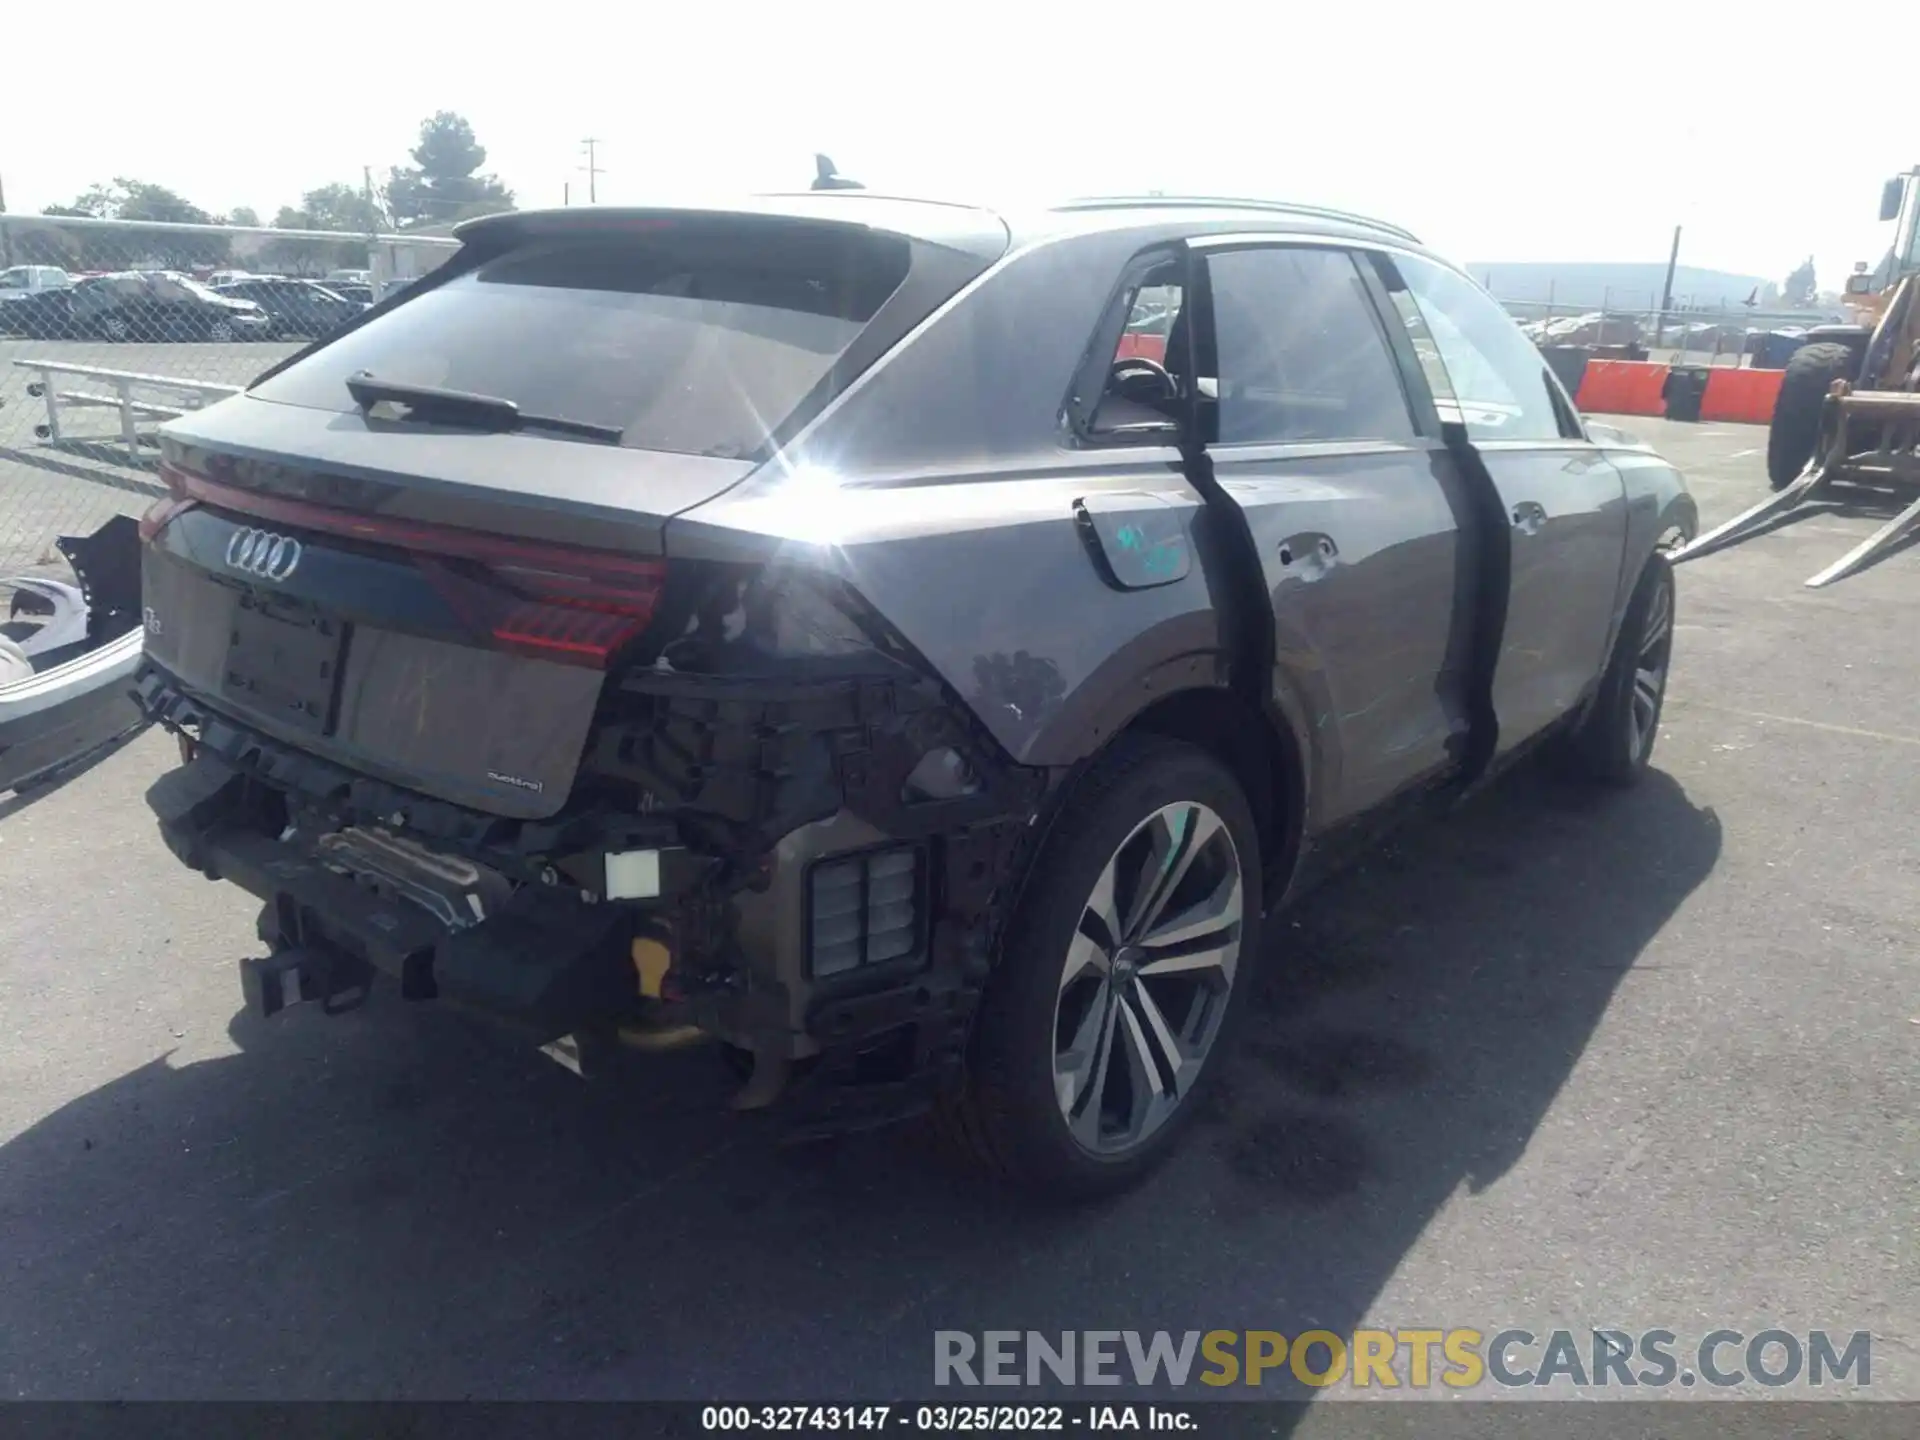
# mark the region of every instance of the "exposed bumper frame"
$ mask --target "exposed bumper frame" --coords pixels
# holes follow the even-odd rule
[[[618,683],[581,773],[588,786],[634,796],[632,804],[581,806],[550,822],[504,822],[372,780],[261,736],[224,718],[149,661],[136,685],[146,715],[193,742],[200,760],[237,780],[220,801],[150,794],[170,845],[188,866],[238,882],[268,903],[262,935],[275,948],[327,946],[400,979],[402,994],[434,992],[503,1015],[500,983],[471,984],[473,937],[520,920],[451,937],[427,914],[374,913],[353,884],[265,831],[244,796],[278,795],[337,824],[406,812],[409,828],[532,889],[559,869],[570,911],[569,962],[578,972],[517,1018],[550,1035],[598,1021],[617,1023],[637,1002],[627,950],[639,934],[672,937],[674,1013],[781,1069],[800,1063],[780,1110],[800,1128],[846,1129],[921,1108],[959,1065],[1023,852],[1034,836],[1049,776],[1012,765],[938,687],[908,675],[737,679],[647,673]],[[795,860],[874,839],[924,848],[929,919],[923,963],[913,970],[809,980],[800,962]],[[683,848],[691,858],[658,901],[584,903],[579,895],[597,852],[634,843]],[[944,746],[959,752],[982,783],[958,799],[908,802],[903,783],[928,749]],[[742,943],[776,932],[784,943]],[[481,972],[508,963],[488,955]]]

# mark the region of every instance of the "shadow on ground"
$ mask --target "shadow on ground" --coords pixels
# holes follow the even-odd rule
[[[912,1130],[781,1150],[754,1124],[713,1120],[723,1074],[708,1054],[675,1055],[598,1090],[445,1014],[408,1010],[388,994],[346,1018],[234,1019],[235,1055],[179,1066],[161,1059],[73,1101],[0,1149],[0,1387],[7,1395],[91,1397],[880,1397],[929,1393],[935,1328],[1351,1328],[1443,1203],[1494,1184],[1518,1160],[1644,946],[1717,862],[1719,822],[1659,773],[1631,794],[1591,797],[1526,770],[1443,823],[1419,828],[1279,921],[1246,1047],[1181,1158],[1132,1196],[1081,1214],[1036,1214],[972,1183]]]
[[[101,746],[51,770],[41,772],[37,777],[13,789],[0,788],[0,821],[50,797],[119,753],[146,731],[144,722]]]

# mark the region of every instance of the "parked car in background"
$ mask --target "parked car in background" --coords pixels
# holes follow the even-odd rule
[[[1449,802],[1541,744],[1592,782],[1632,784],[1654,748],[1674,631],[1668,541],[1692,537],[1698,515],[1678,473],[1645,445],[1581,418],[1538,352],[1482,289],[1397,227],[1316,209],[1152,197],[1013,214],[849,193],[765,198],[743,212],[571,208],[474,220],[436,281],[161,433],[166,499],[144,527],[144,712],[183,740],[182,763],[147,792],[169,848],[188,870],[252,892],[269,955],[241,967],[257,1012],[306,999],[344,1010],[382,976],[398,999],[490,1011],[590,1065],[599,1045],[705,1036],[747,1072],[737,1106],[784,1105],[803,1126],[856,1126],[932,1105],[989,1171],[1052,1194],[1112,1191],[1160,1161],[1204,1107],[1259,967],[1290,958],[1261,943],[1265,916],[1351,840],[1422,800]]]
[[[35,339],[63,339],[72,337],[72,305],[76,287],[70,286],[64,288],[0,292],[0,333]]]
[[[223,296],[178,272],[117,272],[90,280],[74,288],[70,326],[77,335],[118,342],[201,341],[265,340],[272,330],[269,318],[256,302]]]
[[[1629,346],[1643,344],[1644,336],[1640,320],[1635,316],[1613,313],[1589,312],[1584,314],[1537,320],[1520,325],[1522,333],[1539,345],[1576,346]]]
[[[376,299],[371,283],[365,283],[329,280],[325,282],[325,288],[344,299],[370,307]]]
[[[42,265],[21,265],[0,270],[0,298],[11,298],[21,295],[68,289],[73,283],[73,277],[64,268]]]
[[[269,339],[297,338],[320,339],[330,335],[370,307],[365,303],[345,298],[317,282],[293,277],[253,276],[216,287],[216,294],[257,304],[269,320]]]

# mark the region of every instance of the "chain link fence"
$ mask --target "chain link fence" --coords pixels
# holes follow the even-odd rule
[[[245,385],[270,365],[352,320],[385,294],[434,268],[455,248],[448,238],[141,223],[71,217],[0,216],[0,625],[16,607],[8,576],[71,578],[54,542],[61,536],[86,536],[116,514],[138,515],[164,493],[155,468],[157,427],[171,417],[211,404]]]
[[[1613,291],[1604,289],[1598,306],[1539,300],[1498,299],[1535,342],[1544,346],[1616,347],[1647,352],[1647,358],[1677,364],[1730,366],[1766,362],[1782,350],[1785,341],[1769,343],[1765,336],[1792,337],[1813,326],[1846,319],[1841,311],[1752,306],[1724,297],[1675,296],[1663,310],[1658,292]]]

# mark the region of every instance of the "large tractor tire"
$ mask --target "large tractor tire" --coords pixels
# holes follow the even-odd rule
[[[1793,354],[1784,371],[1769,431],[1767,453],[1768,476],[1773,490],[1783,489],[1799,476],[1813,456],[1820,440],[1825,398],[1834,379],[1856,380],[1862,360],[1861,351],[1844,343],[1818,342],[1804,345]]]

